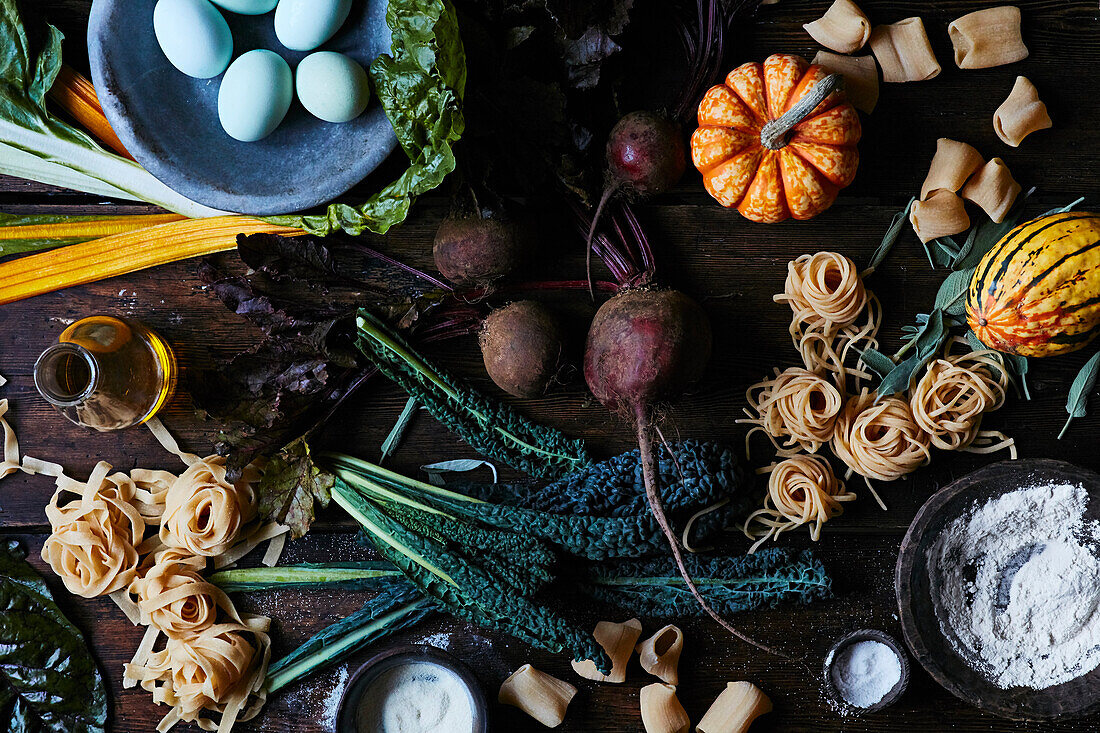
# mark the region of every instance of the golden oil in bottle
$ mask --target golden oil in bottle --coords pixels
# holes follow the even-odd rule
[[[74,423],[101,431],[118,430],[145,422],[161,409],[174,391],[178,368],[172,349],[159,335],[137,322],[109,316],[98,315],[82,319],[65,329],[58,342],[41,354],[34,367],[34,381],[39,393],[62,414]]]

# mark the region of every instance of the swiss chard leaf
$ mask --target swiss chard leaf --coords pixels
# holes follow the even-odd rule
[[[390,0],[385,17],[392,32],[392,54],[379,56],[369,68],[372,85],[410,162],[409,168],[396,180],[358,206],[339,203],[331,204],[324,215],[293,215],[269,217],[268,221],[304,229],[314,234],[324,236],[341,230],[357,236],[368,230],[381,234],[403,221],[416,197],[438,186],[455,167],[453,146],[462,136],[465,126],[461,102],[465,90],[466,72],[465,55],[453,6],[445,0]]]
[[[19,733],[104,733],[107,716],[107,692],[102,678],[79,630],[66,619],[52,597],[45,583],[25,561],[25,553],[16,541],[8,541],[0,550],[0,714],[7,716],[3,729]]]
[[[1070,415],[1058,436],[1059,440],[1063,437],[1073,419],[1086,416],[1089,398],[1096,389],[1097,381],[1100,376],[1100,352],[1096,352],[1083,366],[1072,383],[1067,400],[1066,410]]]

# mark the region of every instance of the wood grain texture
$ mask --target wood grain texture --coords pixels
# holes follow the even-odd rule
[[[772,369],[797,362],[786,333],[788,310],[770,301],[782,285],[787,260],[805,252],[833,248],[866,262],[890,218],[918,190],[940,135],[971,142],[987,157],[1002,156],[1020,183],[1038,188],[1027,210],[1034,215],[1078,197],[1100,194],[1099,144],[1093,129],[1100,110],[1093,71],[1100,60],[1100,10],[1085,0],[1023,0],[1024,35],[1031,57],[1011,67],[965,72],[954,68],[946,27],[952,18],[989,5],[980,0],[866,0],[860,3],[875,24],[921,14],[945,71],[931,82],[884,86],[876,113],[865,119],[860,173],[833,208],[811,222],[757,226],[713,203],[692,171],[674,191],[639,211],[655,242],[662,279],[698,296],[715,323],[716,351],[706,377],[664,420],[666,434],[711,438],[740,446],[745,432],[733,422],[742,409],[744,389]],[[809,670],[766,657],[729,638],[710,622],[687,622],[681,699],[696,721],[727,680],[752,679],[774,699],[776,710],[756,723],[753,731],[1093,731],[1100,718],[1054,724],[1013,724],[984,715],[956,700],[917,668],[910,689],[897,706],[872,716],[843,719],[830,710],[818,686],[821,657],[835,638],[858,627],[874,627],[898,635],[892,577],[900,539],[922,502],[936,489],[991,459],[938,453],[932,465],[880,491],[891,509],[884,513],[868,500],[857,501],[814,546],[835,578],[838,599],[805,608],[787,606],[734,619],[746,633],[808,660]],[[177,347],[185,367],[208,364],[254,341],[256,332],[228,313],[197,283],[196,262],[185,262],[0,307],[0,372],[12,381],[0,393],[13,401],[11,418],[27,454],[62,461],[74,475],[84,474],[100,459],[120,467],[177,467],[145,430],[97,435],[71,426],[35,396],[30,374],[34,359],[70,321],[97,312],[135,316],[160,331]],[[491,700],[505,675],[529,661],[582,687],[562,732],[641,731],[636,690],[650,680],[633,664],[625,686],[598,685],[573,677],[566,659],[530,650],[523,643],[440,617],[397,638],[445,645],[476,668]],[[1100,402],[1058,442],[1069,381],[1091,351],[1034,364],[1030,403],[1014,397],[986,423],[1016,436],[1023,456],[1058,458],[1099,470]],[[141,638],[109,601],[74,600],[50,577],[63,605],[89,634],[115,694],[113,730],[126,733],[152,732],[161,714],[145,692],[120,690],[121,668]],[[869,283],[887,307],[884,348],[897,347],[901,327],[929,308],[944,272],[932,272],[914,235],[906,230],[894,253]],[[595,454],[608,455],[632,447],[630,433],[574,383],[539,401],[511,401],[526,414],[588,440]],[[357,608],[363,600],[354,594],[260,593],[241,604],[275,618],[276,654]],[[321,438],[321,443],[372,457],[406,401],[403,394],[379,380],[350,403]],[[339,693],[339,676],[370,652],[275,696],[261,718],[240,730],[325,732],[328,705]],[[785,0],[762,10],[751,36],[737,51],[738,60],[786,51],[812,57],[818,48],[800,27],[823,14],[829,0]],[[146,205],[112,202],[0,176],[0,212],[147,213]],[[1003,145],[992,130],[992,115],[1020,73],[1034,81],[1054,120],[1054,129],[1031,136],[1018,150]],[[0,482],[0,531],[22,536],[35,556],[43,542],[44,506],[53,488],[47,479],[17,475]],[[449,203],[434,195],[418,202],[408,223],[370,244],[420,266],[431,267],[431,238]],[[329,510],[311,535],[289,548],[287,561],[363,558],[348,521]],[[392,466],[414,473],[423,462],[473,454],[425,415],[419,415]],[[42,9],[66,32],[66,58],[80,68],[88,0],[45,0],[23,4]],[[582,244],[572,233],[548,227],[540,247],[554,263],[539,270],[578,278],[583,271]],[[486,392],[501,397],[485,375],[473,340],[433,347],[431,354]],[[209,450],[217,426],[198,422],[182,394],[163,419],[192,451]],[[495,731],[528,731],[537,726],[514,710],[493,706]],[[771,459],[763,443],[754,443],[753,466]],[[579,319],[593,311],[574,297],[571,309]],[[367,195],[368,183],[347,194],[350,202]],[[733,536],[728,548],[739,552],[748,544]],[[796,546],[811,546],[800,534],[785,540]]]

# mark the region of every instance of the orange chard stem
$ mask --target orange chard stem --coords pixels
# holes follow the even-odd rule
[[[49,93],[50,98],[70,115],[98,140],[121,156],[134,160],[117,136],[104,114],[93,85],[91,81],[67,65],[63,65]]]

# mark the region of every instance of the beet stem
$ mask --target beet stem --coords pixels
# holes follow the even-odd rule
[[[589,293],[592,300],[595,301],[595,295],[593,283],[592,268],[591,264],[593,248],[593,241],[603,210],[610,199],[619,188],[621,184],[616,183],[606,185],[602,194],[592,219],[586,241],[586,275],[589,285]]]
[[[647,409],[640,403],[635,410],[636,427],[647,498],[652,512],[669,544],[676,564],[689,590],[706,613],[721,626],[737,638],[764,652],[789,660],[788,656],[769,647],[757,642],[739,631],[714,611],[698,590],[685,565],[680,548],[661,504],[657,491],[658,482],[655,459],[653,455]]]

